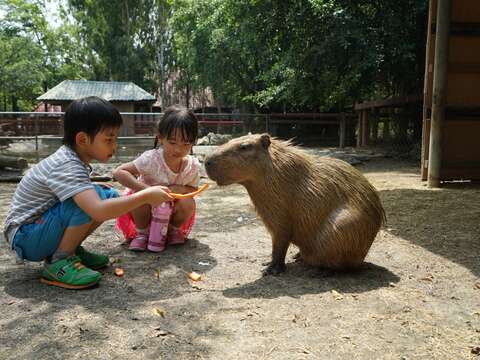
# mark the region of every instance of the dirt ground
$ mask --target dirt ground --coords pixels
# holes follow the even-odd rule
[[[86,243],[86,247],[110,254],[115,264],[106,269],[100,285],[90,290],[72,291],[46,286],[39,282],[41,263],[16,264],[4,244],[0,248],[0,302],[2,309],[0,320],[0,359],[330,359],[480,359],[480,186],[456,184],[437,190],[428,189],[420,180],[418,164],[409,162],[379,157],[358,166],[379,190],[388,218],[388,225],[379,234],[370,251],[365,269],[356,274],[331,274],[310,268],[291,259],[296,249],[289,249],[287,272],[280,276],[261,277],[262,264],[269,260],[271,245],[270,237],[256,216],[245,190],[241,186],[213,187],[198,197],[197,221],[190,240],[186,245],[168,249],[160,254],[129,252],[116,235],[113,221],[106,222]],[[0,184],[0,218],[4,217],[16,184]],[[193,270],[203,275],[200,282],[188,280],[186,273]],[[113,266],[121,266],[125,271],[124,277],[115,277]]]

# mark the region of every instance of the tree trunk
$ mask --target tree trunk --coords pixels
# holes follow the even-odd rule
[[[189,79],[187,80],[186,89],[186,108],[189,108],[190,100],[190,86]]]
[[[17,169],[24,169],[28,167],[28,163],[26,159],[17,157],[11,156],[0,155],[0,168],[5,168],[7,167]]]
[[[12,105],[12,111],[14,112],[18,111],[17,99],[16,96],[12,95],[11,97]]]

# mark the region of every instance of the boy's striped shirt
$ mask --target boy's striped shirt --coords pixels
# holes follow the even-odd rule
[[[76,152],[68,146],[63,145],[53,154],[41,161],[30,169],[23,177],[18,185],[13,197],[11,206],[6,218],[4,228],[4,234],[7,241],[11,244],[17,230],[21,225],[34,222],[47,210],[60,201],[64,201],[73,196],[88,189],[93,189],[94,187],[89,178],[90,167],[81,161]]]

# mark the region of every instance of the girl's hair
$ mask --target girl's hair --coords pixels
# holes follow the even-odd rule
[[[166,109],[162,118],[158,121],[157,126],[158,135],[162,138],[168,138],[174,135],[175,130],[180,130],[182,134],[183,140],[195,144],[198,137],[198,121],[194,113],[186,108],[174,105],[176,106],[171,106]],[[154,148],[156,148],[158,144],[158,137],[155,138]]]

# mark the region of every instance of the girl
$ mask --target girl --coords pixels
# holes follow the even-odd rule
[[[158,123],[154,149],[145,152],[132,162],[121,165],[113,171],[113,175],[120,183],[130,189],[128,193],[136,192],[154,185],[164,185],[166,190],[177,193],[188,193],[196,190],[199,183],[199,161],[190,154],[198,136],[198,122],[193,112],[181,107],[173,106],[166,109],[164,115]],[[174,201],[171,205],[171,214],[166,238],[152,233],[149,237],[149,232],[152,215],[152,208],[148,205],[144,205],[117,219],[117,226],[124,234],[127,240],[132,239],[128,249],[135,251],[143,251],[147,249],[154,252],[159,252],[164,250],[167,244],[183,244],[194,222],[195,204],[193,197]]]

